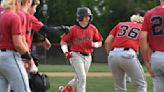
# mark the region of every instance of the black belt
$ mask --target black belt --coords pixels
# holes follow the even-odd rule
[[[7,50],[5,49],[0,49],[0,51],[5,52]]]
[[[89,56],[91,54],[87,53],[79,52],[81,55],[85,56]]]
[[[155,53],[157,51],[154,50],[151,52]],[[158,51],[160,52],[164,52],[164,51]]]
[[[125,48],[122,50],[126,51],[130,49],[131,48]],[[115,49],[113,48],[110,50],[113,51]]]

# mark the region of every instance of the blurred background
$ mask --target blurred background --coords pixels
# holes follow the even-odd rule
[[[84,6],[86,6],[90,8],[93,14],[93,21],[92,23],[97,27],[99,31],[102,34],[104,41],[108,35],[110,31],[118,22],[125,21],[129,21],[129,17],[136,11],[139,10],[143,10],[147,11],[152,8],[159,4],[159,0],[40,0],[41,4],[38,6],[37,11],[35,15],[37,18],[45,24],[49,26],[54,26],[65,25],[69,26],[73,25],[76,21],[76,11],[77,7]],[[32,48],[32,52],[34,55],[39,57],[41,62],[39,63],[48,64],[69,64],[65,58],[60,48],[60,36],[50,35],[48,37],[53,46],[48,50],[46,50],[38,43],[34,42]],[[94,53],[93,54],[93,62],[100,63],[107,63],[107,56],[105,52],[103,47],[101,48],[95,49]]]

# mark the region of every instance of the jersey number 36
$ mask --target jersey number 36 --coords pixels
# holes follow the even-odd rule
[[[140,30],[139,28],[131,28],[128,26],[123,25],[122,27],[121,25],[121,32],[117,34],[119,35],[116,36],[126,36],[130,38],[135,39],[138,37]]]

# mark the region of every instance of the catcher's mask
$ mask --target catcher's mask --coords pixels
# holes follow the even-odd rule
[[[46,92],[50,87],[50,83],[48,78],[46,74],[42,74],[38,73],[34,74],[30,73],[30,74],[29,78],[30,77],[29,81],[30,87],[32,91],[33,92]]]
[[[91,11],[88,7],[79,7],[78,9],[77,7],[77,12],[76,13],[78,21],[82,21],[83,19],[83,17],[88,16],[90,16],[90,23],[93,19],[93,17]]]

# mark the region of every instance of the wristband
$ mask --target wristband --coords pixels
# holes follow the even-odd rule
[[[62,45],[61,48],[64,53],[67,52],[68,52],[68,46],[66,45]]]
[[[97,48],[101,47],[101,43],[99,42],[92,42],[92,46],[96,48]]]
[[[32,58],[31,54],[28,52],[24,53],[22,56],[21,54],[21,58],[29,60],[33,59]]]

